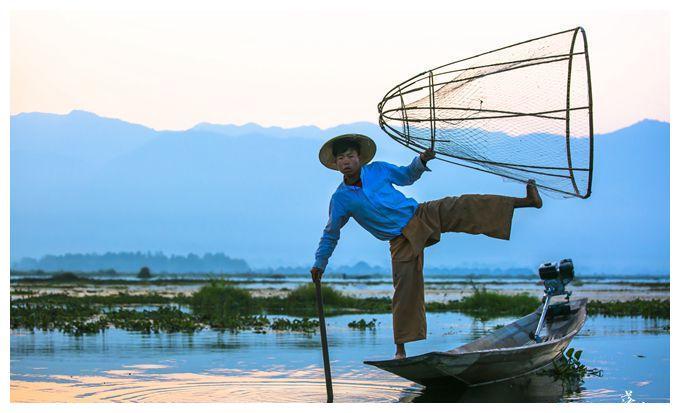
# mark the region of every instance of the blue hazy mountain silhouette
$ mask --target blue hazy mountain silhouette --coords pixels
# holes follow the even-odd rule
[[[322,167],[318,161],[318,149],[324,140],[337,134],[355,132],[373,136],[379,148],[375,159],[406,165],[416,154],[387,137],[376,125],[364,121],[323,130],[314,126],[287,129],[249,124],[241,126],[200,123],[187,131],[161,131],[77,110],[67,115],[28,113],[11,116],[11,260],[50,254],[132,251],[162,251],[167,254],[220,253],[245,260],[251,268],[310,266],[327,217],[328,200],[340,181],[340,174]],[[516,210],[511,242],[464,234],[446,234],[440,243],[426,250],[426,266],[482,268],[535,267],[543,261],[571,257],[584,273],[669,273],[670,252],[670,124],[646,119],[622,130],[596,136],[593,196],[586,200],[546,197],[543,210]],[[420,202],[463,193],[494,193],[521,196],[523,185],[434,160],[422,179],[402,191]],[[330,266],[348,268],[363,260],[369,266],[389,268],[388,244],[375,239],[352,221],[345,227]]]

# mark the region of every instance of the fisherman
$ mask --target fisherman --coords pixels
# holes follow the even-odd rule
[[[529,179],[526,188],[526,197],[519,198],[496,195],[466,195],[447,197],[437,200],[421,203],[405,196],[392,185],[404,186],[410,185],[420,178],[424,171],[432,171],[425,165],[436,156],[432,149],[427,149],[414,158],[409,166],[398,166],[382,161],[370,162],[375,155],[376,146],[373,140],[367,136],[359,134],[347,134],[333,137],[323,145],[319,153],[319,159],[324,166],[342,173],[344,178],[330,199],[329,218],[316,252],[316,260],[311,271],[313,281],[320,280],[340,237],[340,231],[351,216],[365,229],[380,240],[389,240],[391,257],[394,294],[392,299],[393,331],[397,359],[406,357],[404,343],[425,339],[427,330],[424,294],[423,267],[424,248],[439,242],[441,232],[463,232],[471,234],[481,234],[505,240],[509,240],[514,209],[525,207],[541,208],[542,202],[534,181]]]

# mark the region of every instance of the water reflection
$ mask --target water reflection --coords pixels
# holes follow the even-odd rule
[[[578,384],[566,382],[552,377],[546,374],[533,374],[504,382],[472,387],[467,387],[455,384],[411,389],[412,391],[400,398],[400,402],[424,402],[428,403],[435,402],[489,403],[509,403],[513,402],[532,403],[550,403],[563,401],[566,395],[576,395],[582,391],[582,387]]]
[[[310,365],[307,370],[287,371],[244,371],[235,369],[215,370],[210,374],[179,373],[171,374],[150,373],[146,371],[152,366],[137,365],[127,369],[105,371],[99,376],[55,376],[49,381],[13,381],[11,385],[11,401],[36,402],[230,402],[325,402],[325,388],[322,381],[323,371]],[[336,402],[395,402],[412,391],[403,384],[387,380],[346,378],[347,372],[334,379],[334,393]]]
[[[315,334],[269,332],[265,335],[248,332],[235,333],[204,330],[193,334],[173,333],[146,334],[111,329],[99,334],[76,337],[54,332],[11,330],[10,391],[12,401],[109,402],[113,401],[166,402],[229,402],[326,401],[319,336]],[[581,401],[668,401],[670,390],[670,344],[667,321],[654,321],[628,317],[624,318],[591,317],[571,346],[584,350],[583,360],[587,366],[604,369],[604,377],[590,377],[578,388],[568,388],[548,377],[530,376],[511,382],[476,388],[425,388],[381,370],[363,364],[363,360],[383,359],[394,353],[390,314],[355,314],[327,318],[335,398],[340,402],[445,402],[520,401],[524,402]],[[481,322],[457,313],[428,313],[428,339],[407,344],[409,354],[449,350],[512,320],[500,319]],[[359,331],[348,328],[347,323],[361,318],[377,320],[376,330]]]

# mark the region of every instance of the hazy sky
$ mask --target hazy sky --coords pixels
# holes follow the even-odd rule
[[[611,131],[645,118],[669,121],[669,66],[670,18],[667,13],[653,12],[606,13],[601,12],[503,13],[435,11],[403,13],[376,12],[214,13],[26,11],[10,14],[11,114],[32,111],[63,113],[81,109],[161,129],[187,129],[200,122],[293,126],[314,124],[323,127],[358,121],[376,122],[378,102],[390,87],[424,70],[460,58],[538,36],[579,26],[586,28],[591,55],[596,133]]]

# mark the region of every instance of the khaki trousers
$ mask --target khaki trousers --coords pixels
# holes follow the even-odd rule
[[[390,249],[392,265],[394,292],[392,304],[394,342],[398,344],[425,339],[427,330],[424,295],[423,264],[424,248],[440,241],[441,232],[462,232],[472,234],[483,234],[491,237],[508,240],[510,236],[511,226],[514,209],[514,198],[496,195],[463,195],[459,197],[448,197],[438,200],[421,203],[412,218],[402,230],[402,234],[390,240]]]

